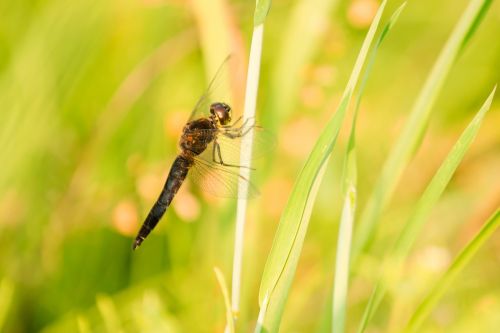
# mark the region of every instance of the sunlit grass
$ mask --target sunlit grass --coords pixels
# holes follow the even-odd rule
[[[254,15],[254,27],[252,35],[249,58],[249,62],[246,85],[243,115],[243,119],[256,119],[256,113],[257,99],[261,66],[262,49],[264,34],[264,25],[265,19],[270,9],[271,4],[271,0],[257,0]],[[247,202],[246,198],[249,191],[248,183],[240,181],[238,189],[238,198],[236,217],[233,267],[232,290],[232,307],[235,320],[239,316],[242,273],[245,228],[247,217]],[[243,138],[242,144],[247,148],[241,151],[240,156],[240,165],[251,166],[253,130]],[[250,179],[250,169],[246,168],[240,169],[240,176],[246,179]]]
[[[499,274],[495,249],[498,244],[498,212],[477,232],[498,205],[494,190],[498,162],[498,98],[491,96],[478,114],[473,116],[498,78],[497,16],[499,2],[471,0],[434,2],[429,0],[410,2],[379,50],[378,44],[384,33],[374,34],[374,27],[395,22],[389,16],[403,1],[388,1],[384,16],[373,17],[382,0],[299,0],[292,3],[261,1],[99,1],[0,1],[0,243],[0,332],[221,332],[232,329],[230,316],[239,313],[233,329],[238,332],[275,330],[309,332],[372,330],[384,332],[407,326],[408,331],[474,331],[495,322],[500,296],[495,277]],[[249,61],[250,109],[257,110],[257,120],[276,136],[278,144],[264,171],[258,167],[262,196],[245,204],[246,225],[237,240],[239,267],[229,286],[233,255],[236,201],[217,201],[190,185],[178,208],[169,210],[140,253],[131,253],[131,235],[146,212],[176,153],[176,139],[193,106],[222,60],[231,52],[238,68],[244,68],[252,48],[252,34],[258,37],[259,57]],[[425,279],[415,273],[414,259],[428,242],[456,259]],[[231,71],[235,113],[243,113],[244,71]],[[433,151],[419,150],[426,163],[412,160],[426,131]],[[290,228],[279,227],[275,241],[288,240],[279,254],[276,243],[269,253],[280,215]],[[370,221],[350,239],[352,229],[357,229],[363,209]],[[373,47],[361,46],[370,22],[374,22],[367,36]],[[408,300],[404,287],[411,288],[412,298],[402,310],[398,306]],[[387,151],[394,143],[394,149],[378,177]],[[442,45],[443,50],[428,77],[429,68]],[[403,173],[407,167],[421,169],[421,174]],[[370,211],[371,201],[382,200],[378,208]],[[282,213],[293,182],[297,185]],[[407,276],[425,285],[416,288]],[[319,140],[306,163],[311,145]],[[351,112],[358,114],[351,128]],[[265,21],[265,30],[253,31]],[[370,71],[375,51],[378,59]],[[332,300],[332,280],[337,296]],[[215,278],[212,267],[221,267]]]
[[[337,244],[332,305],[332,332],[337,333],[344,332],[345,328],[345,321],[347,305],[348,283],[350,268],[350,257],[352,233],[355,218],[357,198],[357,172],[356,149],[356,124],[361,101],[370,74],[379,48],[384,39],[396,22],[407,3],[403,3],[392,15],[388,23],[385,25],[375,43],[374,47],[369,56],[364,74],[356,98],[352,123],[344,159],[343,175],[342,177],[344,204],[340,220]]]
[[[214,270],[217,280],[221,289],[226,309],[226,332],[230,333],[234,333],[235,331],[233,313],[233,309],[232,309],[230,297],[226,282],[223,274],[219,269],[215,267]]]
[[[497,210],[485,223],[482,228],[477,234],[463,249],[442,277],[431,287],[429,292],[414,313],[404,331],[405,332],[418,332],[420,327],[433,308],[446,291],[449,289],[453,281],[464,267],[468,263],[481,247],[492,235],[500,225],[500,210]]]
[[[269,298],[269,304],[264,315],[263,330],[273,332],[278,330],[284,308],[299,259],[313,207],[329,158],[334,146],[356,86],[363,66],[366,60],[368,52],[379,24],[386,2],[384,1],[376,15],[364,41],[336,112],[326,125],[319,139],[316,143],[295,183],[292,193],[282,214],[277,232],[263,274],[259,295],[259,301],[262,306],[264,298]]]
[[[411,112],[399,139],[395,143],[394,147],[386,162],[369,200],[360,220],[360,226],[356,233],[353,251],[353,256],[357,259],[375,233],[377,225],[383,210],[393,195],[396,186],[404,169],[419,148],[425,133],[433,107],[448,75],[453,65],[464,50],[471,37],[484,17],[485,12],[491,4],[491,0],[472,0],[454,29],[443,48],[414,104]]]
[[[489,96],[470,124],[465,130],[454,146],[429,184],[417,203],[414,211],[408,219],[392,251],[387,254],[387,258],[383,263],[381,271],[381,281],[377,281],[376,287],[374,289],[369,303],[366,308],[360,327],[359,331],[363,332],[374,313],[380,304],[388,286],[397,282],[402,270],[405,261],[415,240],[419,235],[424,223],[428,218],[432,209],[435,205],[442,194],[463,158],[478,132],[483,119],[491,104],[496,88],[495,88]]]

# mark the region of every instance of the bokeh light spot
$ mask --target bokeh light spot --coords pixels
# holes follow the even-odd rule
[[[117,204],[113,211],[112,222],[113,227],[121,234],[127,236],[134,236],[137,231],[138,227],[138,218],[136,206],[133,201],[129,200],[123,200]]]

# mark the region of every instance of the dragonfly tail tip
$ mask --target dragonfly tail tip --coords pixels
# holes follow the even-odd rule
[[[143,240],[143,238],[137,237],[134,242],[132,248],[135,251],[141,244]]]

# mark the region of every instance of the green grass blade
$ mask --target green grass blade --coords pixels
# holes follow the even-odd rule
[[[271,0],[256,0],[256,7],[254,13],[254,27],[263,24],[267,16],[271,6]]]
[[[366,206],[361,217],[360,226],[355,235],[353,253],[355,259],[362,252],[373,235],[382,210],[390,199],[404,169],[420,145],[425,131],[432,108],[440,92],[448,73],[463,49],[464,45],[468,42],[482,18],[489,2],[488,0],[471,0],[441,52],[428,77],[413,107],[412,111],[399,139],[398,139],[383,168],[382,173]]]
[[[414,242],[432,208],[436,204],[473,141],[478,132],[485,114],[490,108],[496,89],[496,85],[476,115],[457,141],[428,186],[417,204],[416,209],[409,220],[406,224],[396,244],[396,250],[394,254],[402,259],[406,256]]]
[[[475,237],[470,241],[456,258],[445,274],[441,278],[434,286],[417,309],[411,318],[404,332],[417,332],[422,323],[457,276],[471,259],[478,251],[481,247],[490,237],[500,224],[500,210],[497,210],[489,219]]]
[[[386,36],[397,20],[406,3],[403,3],[393,14],[375,43],[375,45],[368,59],[366,69],[362,78],[356,100],[356,104],[345,159],[343,182],[344,186],[344,204],[340,222],[337,245],[337,251],[335,269],[335,278],[333,291],[332,324],[332,332],[343,332],[346,314],[350,253],[352,234],[355,212],[356,203],[357,169],[355,147],[355,135],[356,121],[359,110],[361,99],[375,60],[379,47]]]
[[[349,264],[350,250],[356,203],[356,188],[354,183],[348,187],[344,203],[339,229],[337,245],[337,250],[335,270],[335,277],[333,295],[332,320],[332,332],[336,333],[344,332],[344,326],[346,313],[349,269]]]
[[[264,322],[265,314],[267,313],[267,309],[269,302],[269,295],[266,294],[262,302],[261,307],[257,321],[257,324],[254,332],[258,333],[267,332],[264,328]]]
[[[493,0],[488,0],[483,2],[480,8],[478,13],[475,18],[474,22],[472,23],[466,36],[463,41],[462,46],[462,47],[466,47],[465,46],[469,40],[473,35],[479,26],[482,20],[486,14],[489,9],[490,5],[492,4]]]
[[[376,304],[378,304],[380,295],[381,295],[379,288],[379,284],[375,285],[375,286],[373,291],[368,302],[364,312],[358,329],[358,333],[360,333],[364,332],[375,310]]]
[[[358,332],[363,332],[367,324],[378,307],[387,289],[386,286],[390,284],[398,274],[402,268],[403,262],[432,209],[442,194],[477,134],[483,119],[490,107],[497,87],[495,87],[481,108],[468,126],[464,131],[434,176],[416,205],[415,211],[406,223],[401,234],[396,243],[395,248],[382,266],[382,281],[379,281],[364,312],[362,323]]]
[[[238,185],[238,197],[240,198],[237,203],[236,214],[236,220],[233,263],[232,288],[232,310],[234,317],[236,321],[240,306],[241,282],[241,276],[242,272],[246,217],[248,203],[245,197],[249,190],[247,182],[240,181]],[[251,43],[245,93],[243,119],[255,119],[258,93],[264,30],[264,17],[261,23],[254,26]],[[253,130],[243,137],[242,144],[243,148],[240,153],[240,165],[251,166],[251,160],[253,141]],[[250,168],[240,168],[239,174],[241,179],[250,179]],[[270,5],[270,1],[258,1],[256,5],[255,16],[261,11],[258,9],[268,3],[266,15]]]
[[[233,316],[229,294],[224,276],[220,269],[216,267],[214,267],[214,271],[223,295],[226,311],[226,319],[227,321],[226,328],[225,332],[234,333],[235,331]]]
[[[282,215],[276,236],[269,256],[265,266],[259,294],[259,301],[261,305],[265,295],[269,295],[269,305],[263,322],[264,329],[273,332],[277,331],[288,293],[296,268],[302,247],[316,195],[329,158],[353,94],[353,90],[358,80],[361,69],[366,60],[368,52],[381,18],[386,2],[384,1],[378,11],[367,34],[339,106],[337,110],[325,128],[312,151],[293,188],[292,193]]]

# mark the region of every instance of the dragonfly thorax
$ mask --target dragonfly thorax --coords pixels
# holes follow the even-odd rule
[[[210,107],[210,112],[212,116],[215,116],[218,121],[221,125],[227,125],[230,123],[231,119],[231,108],[228,104],[219,102],[215,102],[217,103],[212,103]]]
[[[214,121],[208,118],[200,118],[186,124],[179,142],[180,149],[183,151],[189,151],[195,155],[201,154],[207,147],[216,137],[216,126],[214,123]]]

